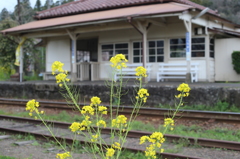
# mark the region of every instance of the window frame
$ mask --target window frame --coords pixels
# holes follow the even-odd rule
[[[128,60],[129,56],[129,42],[119,42],[117,43],[107,43],[101,44],[101,61],[110,61],[111,57],[115,56],[117,51],[122,50],[123,50],[127,51],[127,55],[126,53],[122,53]],[[120,44],[125,44],[128,46],[125,48],[116,48],[116,44],[117,45]],[[112,48],[107,49],[103,49],[104,44],[105,46],[108,45],[113,45],[113,48],[111,49]],[[106,54],[107,55],[103,55],[104,51]],[[112,56],[111,53],[109,55],[109,51],[110,53],[112,51]],[[106,56],[105,58],[104,60],[104,56]],[[108,52],[108,56],[107,54]]]
[[[182,58],[186,58],[186,39],[184,36],[183,38],[181,37],[177,38],[173,38],[169,39],[169,58],[173,59]],[[205,58],[206,56],[206,46],[205,48],[206,41],[206,37],[192,37],[191,40],[192,41],[191,44],[193,49],[193,45],[197,46],[197,45],[201,46],[200,45],[205,49],[203,50],[195,50],[191,49],[191,58]],[[171,51],[171,46],[177,46],[184,47],[183,50],[184,51],[180,51],[178,52],[182,53],[183,56],[175,57],[171,56],[172,52],[173,52],[175,51]],[[171,44],[171,40],[175,40],[173,39],[184,39],[185,41],[185,43],[173,44]],[[203,39],[204,39],[204,40],[203,44],[202,42],[197,43],[193,43],[193,39],[198,39],[196,38]],[[193,53],[197,53],[198,52],[202,52],[204,56],[193,56]],[[176,50],[175,52],[177,52]]]
[[[157,61],[158,57],[163,57],[163,61],[160,62],[164,62],[164,53],[165,49],[164,51],[165,47],[164,49],[165,44],[165,40],[163,39],[150,39],[152,40],[148,40],[147,43],[147,63],[161,63]],[[135,63],[142,63],[142,41],[133,41],[132,44],[132,62]],[[153,47],[149,47],[149,42],[150,42],[153,41],[155,42],[155,46]],[[162,49],[163,50],[163,54],[158,55],[157,52],[158,49]],[[163,46],[159,47],[157,45],[157,41],[161,41],[163,44]],[[155,55],[150,55],[150,49],[154,49],[155,51]],[[138,55],[134,55],[134,50],[140,50],[139,52],[141,53]],[[155,61],[154,62],[150,62],[150,56],[155,57]],[[134,43],[139,43],[140,48],[139,46],[139,48],[134,48]],[[134,62],[134,58],[137,57],[139,58],[139,62]]]

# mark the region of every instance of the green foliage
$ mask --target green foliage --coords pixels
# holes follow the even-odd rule
[[[0,154],[0,159],[15,159],[17,158],[6,156],[1,156]]]
[[[239,74],[240,74],[240,51],[234,51],[232,54],[232,62],[234,70]]]

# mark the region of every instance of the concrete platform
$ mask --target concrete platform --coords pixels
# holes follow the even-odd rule
[[[185,104],[189,105],[196,104],[200,104],[212,106],[218,102],[227,102],[232,105],[237,105],[235,106],[240,107],[240,83],[215,83],[199,82],[197,83],[191,83],[189,84],[191,88],[190,96],[184,99]],[[59,88],[55,81],[25,81],[21,83],[14,81],[2,81],[0,84],[0,97],[22,98],[27,99],[63,99],[60,90],[63,94],[64,90],[59,89]],[[168,104],[173,105],[176,101],[175,95],[179,94],[176,89],[183,81],[175,82],[158,82],[150,81],[143,86],[148,89],[150,95],[147,101],[146,105],[151,106],[157,106],[160,104]],[[78,92],[79,91],[81,100],[88,102],[92,96],[96,96],[100,97],[103,102],[109,102],[110,89],[106,85],[106,81],[83,81],[74,83],[74,86]],[[125,94],[122,98],[122,104],[127,105],[132,105],[132,99],[135,99],[136,90],[137,86],[136,82],[132,81],[128,81],[127,83],[124,83],[124,87],[122,89],[122,93]]]

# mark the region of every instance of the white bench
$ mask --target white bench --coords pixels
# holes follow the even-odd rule
[[[186,78],[187,68],[187,63],[181,63],[177,64],[173,63],[161,63],[163,64],[159,64],[159,68],[157,74],[157,82],[162,81],[164,81],[164,79],[184,79]],[[197,63],[191,63],[190,71],[191,77],[191,82],[196,81],[194,82],[198,82],[198,68],[199,64]]]
[[[56,80],[55,75],[52,74],[52,72],[41,72],[41,73],[43,76],[43,80]],[[68,72],[68,77],[69,75],[68,79],[70,76],[70,72]]]
[[[138,76],[136,76],[136,68],[140,66],[143,66],[142,63],[138,63],[136,64],[127,64],[127,67],[126,68],[122,68],[122,72],[121,74],[120,70],[115,74],[114,79],[116,81],[120,78],[138,78]],[[150,73],[152,65],[153,64],[146,64],[147,74],[147,78],[149,82],[150,80]]]

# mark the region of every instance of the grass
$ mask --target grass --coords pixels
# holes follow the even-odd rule
[[[172,134],[177,135],[189,137],[200,138],[204,138],[222,140],[232,141],[236,141],[240,142],[240,131],[234,130],[229,130],[226,128],[220,128],[210,129],[206,130],[200,126],[194,125],[188,126],[180,125],[174,127],[174,131],[169,131],[168,134]],[[73,116],[69,114],[65,111],[61,111],[58,115],[45,115],[45,119],[50,120],[60,121],[69,122],[79,121],[83,120],[83,117],[79,115],[75,115]],[[132,125],[132,130],[135,130],[152,132],[156,131],[156,128],[152,125],[150,123],[148,124],[143,123],[139,121],[134,121]],[[7,113],[1,110],[0,109],[0,114],[5,115],[9,115],[23,117],[29,117],[29,116],[27,112],[23,112],[15,114],[13,114]],[[160,131],[163,131],[164,127],[160,127]]]
[[[6,156],[1,156],[0,154],[0,159],[15,159],[17,158]]]
[[[239,108],[234,105],[230,105],[229,103],[225,102],[219,102],[221,101],[217,102],[214,106],[198,105],[190,105],[192,106],[185,105],[181,107],[181,109],[188,110],[194,110],[209,111],[213,111],[230,112],[240,112],[240,108]],[[174,108],[168,105],[159,105],[158,108],[161,108],[174,109]]]

